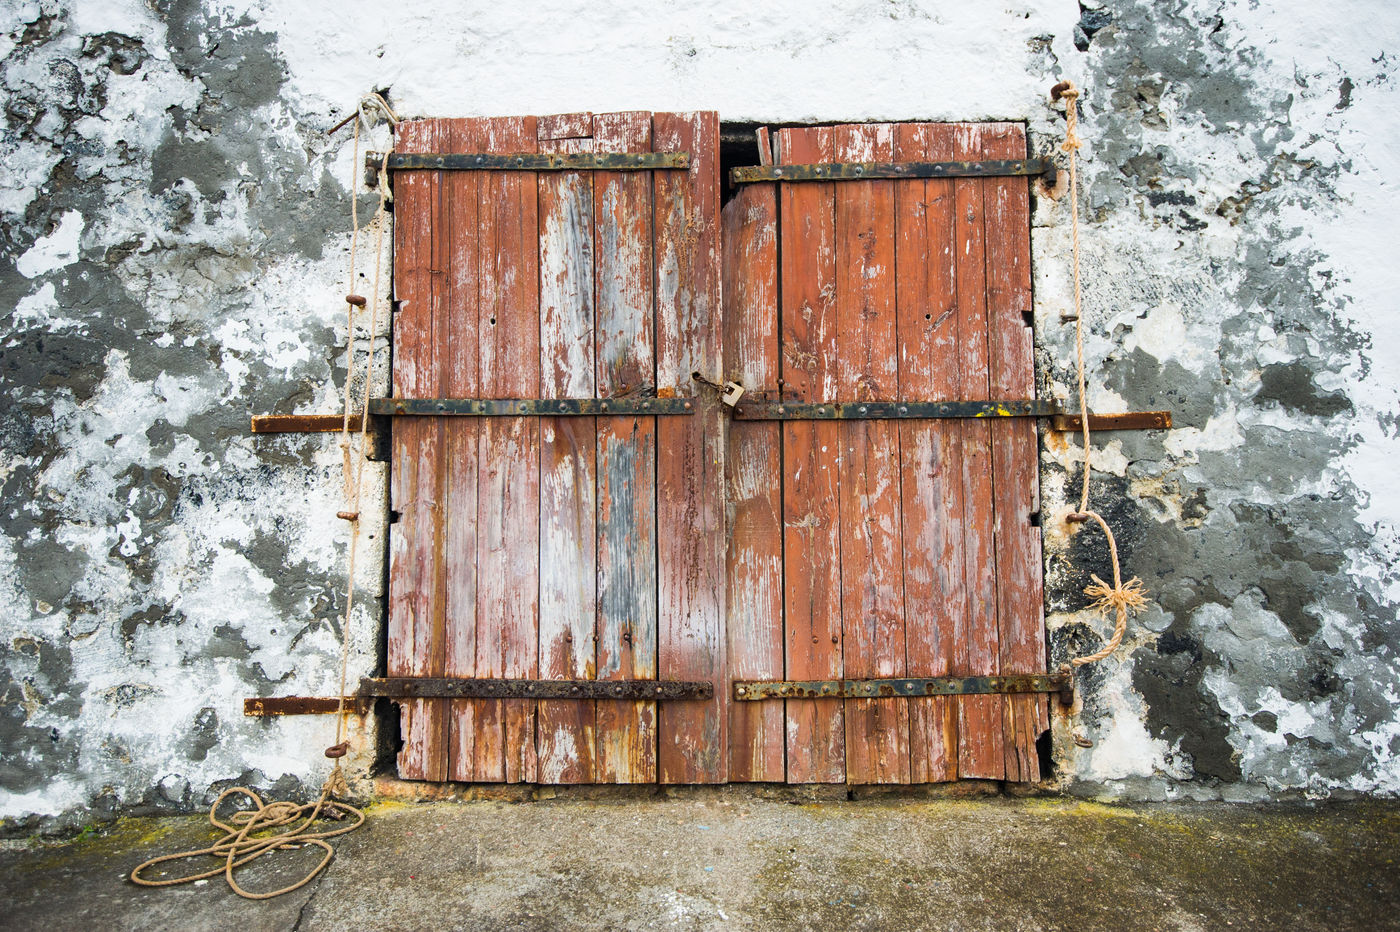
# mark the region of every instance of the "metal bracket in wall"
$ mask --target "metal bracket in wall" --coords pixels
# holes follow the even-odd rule
[[[271,716],[313,714],[335,714],[340,708],[338,699],[334,697],[274,697],[244,698],[244,715],[249,716]],[[370,699],[363,697],[351,696],[345,698],[345,709],[358,714],[366,714],[370,705]]]
[[[1067,674],[1005,674],[987,676],[808,681],[736,681],[733,685],[735,701],[748,701],[790,698],[872,698],[995,694],[1058,693],[1062,703],[1071,704],[1073,697],[1072,677]]]
[[[287,415],[254,415],[251,419],[251,432],[258,435],[295,433],[338,433],[347,425],[343,414],[291,414]],[[372,415],[370,420],[366,458],[373,462],[386,462],[389,458],[389,434],[386,423]],[[348,428],[351,433],[359,433],[361,429],[361,415],[350,415]]]
[[[1062,410],[1056,402],[1029,399],[1014,400],[918,402],[837,402],[815,403],[773,401],[746,401],[734,410],[735,420],[833,420],[1039,417],[1059,414]]]
[[[383,398],[370,400],[370,410],[373,415],[394,416],[463,416],[486,417],[531,416],[685,415],[694,414],[695,399],[686,397],[657,398],[640,396],[602,399],[517,399]]]
[[[390,154],[387,166],[389,170],[504,171],[629,171],[687,169],[690,164],[690,152],[650,153],[571,153],[567,154],[529,153],[490,154],[486,153],[395,153]],[[370,155],[376,166],[382,163],[383,155]]]
[[[598,699],[664,700],[687,700],[710,699],[713,694],[713,683],[697,681],[625,680],[556,680],[412,677],[408,678],[363,678],[357,695],[393,698],[447,698],[585,700]]]
[[[1113,414],[1089,414],[1089,426],[1091,431],[1131,430],[1150,429],[1169,429],[1173,426],[1171,411],[1154,411],[1132,412]],[[1051,418],[1051,430],[1068,432],[1083,430],[1082,416],[1075,414],[1060,414]]]
[[[1038,159],[886,163],[866,162],[743,166],[730,170],[730,181],[736,184],[759,182],[846,181],[878,179],[899,179],[1026,176],[1043,176],[1047,184],[1054,185],[1056,168],[1052,160]]]

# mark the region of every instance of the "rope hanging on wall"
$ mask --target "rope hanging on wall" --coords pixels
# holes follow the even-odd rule
[[[338,698],[334,742],[323,754],[334,763],[315,803],[302,804],[280,801],[268,803],[246,786],[224,790],[209,809],[209,822],[226,834],[208,847],[154,857],[138,865],[130,874],[131,881],[142,886],[163,887],[193,882],[222,874],[232,891],[248,899],[269,899],[299,889],[319,875],[334,857],[334,849],[324,839],[352,832],[366,821],[361,809],[335,798],[349,795],[341,761],[347,752],[345,691],[351,642],[351,621],[354,602],[356,562],[364,463],[367,459],[370,391],[375,361],[375,336],[380,318],[383,239],[388,220],[387,162],[393,145],[387,146],[379,170],[379,204],[371,224],[375,227],[375,260],[372,298],[354,294],[360,229],[357,202],[361,131],[371,129],[380,115],[394,126],[399,120],[382,96],[374,92],[361,98],[351,119],[355,121],[351,192],[352,232],[348,275],[350,292],[345,297],[347,308],[347,371],[340,442],[345,508],[336,515],[350,524],[345,605],[343,614]],[[325,855],[299,881],[266,893],[249,892],[237,883],[235,871],[272,851],[297,849],[307,844],[324,849]],[[352,430],[351,411],[355,382],[355,311],[369,305],[368,347],[361,385],[363,400],[358,432]],[[222,867],[166,879],[147,879],[142,873],[156,865],[207,856],[222,858]],[[253,807],[235,811],[223,822],[217,812],[227,799],[242,795]],[[320,819],[344,820],[350,815],[354,822],[320,831],[310,830]]]
[[[1092,583],[1083,590],[1092,600],[1090,606],[1105,617],[1111,610],[1115,615],[1115,627],[1110,639],[1096,652],[1071,659],[1061,672],[1103,660],[1113,654],[1121,644],[1131,614],[1142,609],[1147,603],[1147,591],[1137,577],[1123,582],[1116,540],[1105,518],[1088,507],[1092,459],[1090,420],[1086,399],[1086,369],[1084,351],[1077,162],[1081,141],[1077,135],[1079,89],[1067,79],[1055,85],[1050,92],[1052,101],[1063,100],[1065,104],[1066,136],[1060,148],[1069,158],[1069,194],[1072,222],[1072,256],[1076,341],[1077,385],[1083,447],[1082,483],[1078,510],[1067,517],[1074,522],[1093,520],[1104,533],[1110,556],[1113,580],[1111,585],[1091,573]]]

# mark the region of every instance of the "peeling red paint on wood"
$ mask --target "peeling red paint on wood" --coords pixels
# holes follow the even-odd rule
[[[724,604],[723,429],[720,403],[713,392],[701,392],[693,416],[660,419],[657,428],[658,602],[659,611],[658,674],[663,678],[712,681],[716,686],[713,699],[666,703],[659,709],[658,777],[664,783],[713,783],[727,780],[726,657],[723,611]],[[695,371],[716,382],[721,361],[720,329],[719,120],[714,112],[653,114],[653,148],[658,151],[689,151],[692,155],[688,171],[653,172],[658,393],[689,393]]]
[[[652,417],[619,417],[598,419],[598,557],[597,654],[599,679],[654,678],[657,672],[656,419]],[[652,183],[648,172],[599,172],[594,176],[597,193],[593,221],[597,238],[597,383],[600,398],[649,391],[655,384],[656,339],[653,272]],[[643,783],[656,781],[657,715],[655,702],[608,700],[598,702],[598,779],[610,783]],[[594,120],[594,146],[598,152],[651,152],[651,113],[645,112],[598,114]]]
[[[782,464],[780,424],[730,421],[725,465],[728,526],[726,605],[729,680],[783,678]],[[775,184],[756,184],[743,187],[723,209],[724,377],[741,382],[748,397],[778,398],[778,356],[777,205]],[[783,782],[785,778],[785,727],[782,701],[757,703],[731,702],[729,707],[730,781]]]
[[[406,700],[399,775],[424,780],[695,783],[734,780],[876,783],[927,782],[964,777],[1038,779],[1034,741],[1049,721],[1044,696],[792,700],[730,704],[731,679],[817,679],[1033,673],[1044,669],[1034,421],[725,422],[716,394],[691,380],[738,378],[754,397],[793,400],[971,400],[1032,395],[1027,192],[1024,179],[921,179],[745,187],[720,215],[716,115],[623,113],[409,122],[399,127],[400,151],[691,151],[689,171],[565,173],[404,171],[397,181],[395,392],[406,397],[601,397],[698,394],[697,413],[688,417],[402,418],[395,424],[389,675],[699,680],[715,684],[713,699],[678,701]],[[935,160],[1023,157],[1024,131],[1013,125],[880,124],[779,130],[783,162]]]
[[[784,533],[785,661],[786,679],[833,679],[843,677],[841,634],[841,529],[839,473],[841,436],[837,422],[784,422],[783,427],[783,511]],[[837,387],[838,322],[836,314],[835,185],[828,183],[780,184],[781,342],[780,368],[784,400],[836,401]],[[842,782],[846,768],[843,703],[836,699],[787,700],[787,780],[793,783]],[[831,128],[781,129],[778,140],[783,162],[831,162],[835,155]]]
[[[954,646],[964,636],[967,608],[962,531],[961,431],[957,424],[940,421],[900,423],[907,663],[909,676],[946,676],[951,672]],[[953,180],[907,180],[897,183],[896,233],[899,393],[904,400],[946,400],[955,398],[959,355],[953,243]],[[918,697],[909,699],[911,781],[917,783],[951,780],[957,777],[957,705],[950,697]],[[907,161],[952,159],[952,128],[944,124],[907,124],[897,127],[896,158]]]

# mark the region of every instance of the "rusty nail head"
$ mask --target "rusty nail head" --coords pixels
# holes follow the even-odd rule
[[[349,294],[344,297],[347,303],[356,307],[364,307],[367,303],[367,299],[361,295],[353,294]]]

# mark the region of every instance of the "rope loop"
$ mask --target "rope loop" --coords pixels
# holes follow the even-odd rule
[[[348,709],[345,702],[354,603],[357,547],[360,535],[360,503],[368,443],[369,403],[376,356],[375,336],[382,313],[381,279],[384,233],[388,223],[387,163],[393,145],[387,146],[379,168],[380,188],[378,208],[372,222],[376,227],[373,296],[368,301],[356,293],[356,258],[361,230],[356,202],[361,131],[373,129],[377,113],[395,127],[400,121],[380,93],[362,95],[356,106],[351,187],[351,244],[349,260],[346,329],[347,373],[344,394],[344,414],[339,443],[346,506],[336,514],[350,523],[345,607],[342,618],[339,684],[334,743],[324,753],[335,762],[315,802],[303,805],[280,801],[268,803],[245,786],[223,790],[210,808],[209,821],[226,834],[208,847],[151,858],[134,868],[129,878],[138,885],[162,887],[202,880],[222,873],[230,889],[248,899],[268,899],[299,889],[320,874],[334,857],[334,850],[324,839],[351,832],[366,821],[362,810],[332,798],[349,796],[349,787],[340,762],[350,748],[345,738]],[[237,883],[235,871],[272,851],[296,849],[309,844],[324,850],[324,856],[301,880],[275,891],[251,893]],[[355,312],[369,304],[368,348],[361,381],[363,400],[358,433],[351,429],[356,343]],[[146,879],[142,873],[157,865],[205,856],[224,858],[223,867],[161,880]],[[241,794],[253,808],[234,811],[224,822],[217,813],[225,800]],[[341,821],[353,814],[354,822],[332,830],[309,831],[322,817]],[[289,825],[295,826],[281,833],[275,830]],[[358,437],[358,450],[351,439]]]
[[[1063,100],[1065,104],[1066,136],[1060,148],[1069,155],[1070,198],[1072,225],[1072,252],[1078,399],[1082,427],[1083,465],[1080,500],[1077,511],[1067,517],[1075,523],[1093,519],[1104,533],[1111,561],[1113,581],[1111,586],[1092,573],[1093,582],[1083,590],[1092,600],[1091,605],[1103,617],[1112,611],[1116,617],[1113,634],[1099,651],[1073,659],[1061,671],[1100,661],[1113,654],[1121,644],[1131,614],[1144,608],[1147,603],[1147,590],[1136,576],[1125,583],[1122,579],[1116,540],[1107,522],[1089,507],[1090,478],[1092,471],[1092,450],[1089,414],[1087,404],[1087,381],[1084,348],[1078,186],[1078,152],[1082,144],[1077,134],[1079,89],[1070,81],[1064,79],[1051,89],[1051,101]]]

